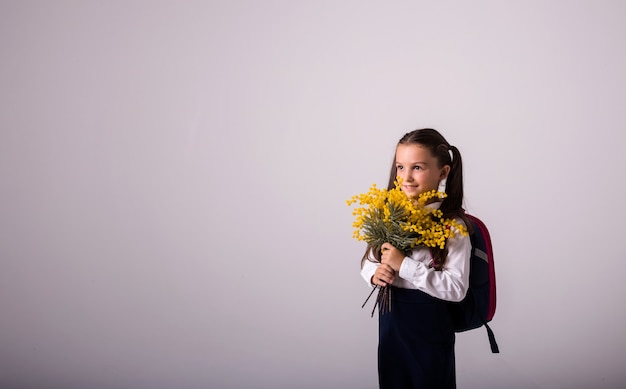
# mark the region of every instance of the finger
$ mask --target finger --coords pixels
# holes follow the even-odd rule
[[[374,280],[379,282],[376,283],[384,283],[387,278],[383,269],[379,269],[375,274],[374,276]]]
[[[394,272],[393,268],[390,265],[386,263],[382,263],[379,267],[381,271],[385,271],[384,272],[393,274]]]
[[[378,279],[383,283],[390,283],[392,282],[394,277],[392,273],[388,272],[383,272],[378,275]]]

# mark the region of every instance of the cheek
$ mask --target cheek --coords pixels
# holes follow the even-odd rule
[[[427,178],[425,177],[423,181],[425,187],[428,187],[429,190],[436,189],[438,188],[439,184],[439,180],[438,176],[434,175]]]

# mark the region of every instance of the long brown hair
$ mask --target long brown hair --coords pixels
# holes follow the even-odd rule
[[[438,162],[438,169],[446,165],[450,166],[450,170],[446,181],[445,191],[447,196],[443,201],[439,209],[442,211],[444,218],[461,218],[469,229],[470,225],[465,215],[465,211],[462,207],[463,199],[463,185],[462,162],[461,155],[458,149],[454,146],[450,145],[444,137],[436,130],[429,128],[415,130],[405,134],[399,141],[397,145],[409,145],[413,144],[421,146],[428,149]],[[441,270],[445,262],[447,255],[447,248],[444,249],[432,248],[431,252],[433,256],[434,266],[437,270]],[[368,260],[380,262],[381,253],[369,245],[368,246],[361,262]],[[388,185],[388,189],[394,189],[397,175],[395,156],[395,152],[391,167]]]

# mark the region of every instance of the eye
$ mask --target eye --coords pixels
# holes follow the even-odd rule
[[[401,165],[396,165],[397,172],[398,171],[400,171],[404,169],[405,168]]]
[[[422,169],[421,166],[420,166],[417,165],[412,168],[415,170],[421,170]]]

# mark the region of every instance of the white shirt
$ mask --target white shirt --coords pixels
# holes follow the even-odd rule
[[[441,272],[429,266],[432,259],[429,247],[419,247],[412,250],[411,254],[404,259],[392,285],[397,287],[409,289],[418,289],[436,298],[448,301],[460,301],[465,297],[469,284],[469,279],[471,248],[470,236],[463,236],[456,230],[454,236],[447,240],[448,254]],[[380,264],[365,260],[361,271],[361,275],[369,285],[373,286],[371,279]],[[458,223],[464,224],[461,219],[457,219]]]

